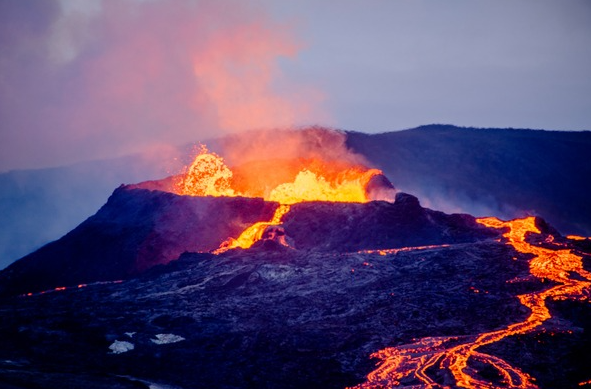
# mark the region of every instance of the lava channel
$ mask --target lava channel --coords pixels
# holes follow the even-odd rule
[[[509,228],[503,236],[517,252],[535,255],[529,262],[529,273],[538,279],[548,279],[554,281],[556,285],[543,290],[517,296],[520,302],[532,312],[525,320],[498,330],[469,336],[455,337],[427,337],[413,343],[384,349],[374,353],[372,357],[380,359],[377,369],[370,373],[364,383],[354,387],[356,389],[370,389],[398,387],[427,388],[451,387],[437,383],[429,374],[434,369],[443,369],[449,372],[455,382],[450,386],[475,389],[508,388],[532,389],[538,388],[533,377],[499,358],[477,351],[482,346],[497,342],[509,336],[530,333],[552,317],[546,303],[547,299],[589,301],[588,294],[583,293],[591,286],[591,273],[583,269],[582,258],[574,254],[568,249],[554,250],[529,244],[526,240],[526,233],[541,233],[535,224],[535,218],[530,217],[504,222],[496,218],[486,218],[476,219],[479,223],[492,228]],[[490,382],[479,375],[477,370],[467,365],[470,360],[484,364],[496,370],[501,378],[499,382]],[[402,383],[414,382],[417,384],[407,385]]]

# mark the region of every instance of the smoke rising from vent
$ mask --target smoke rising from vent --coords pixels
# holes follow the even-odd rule
[[[349,149],[346,143],[347,137],[344,132],[324,127],[314,126],[297,130],[291,129],[259,130],[240,134],[230,135],[220,140],[220,152],[229,164],[238,165],[255,161],[281,159],[285,160],[302,159],[320,159],[328,161],[338,161],[354,165],[362,165],[371,166],[365,157]]]
[[[346,172],[361,172],[373,167],[365,157],[350,150],[346,143],[347,137],[345,132],[316,126],[298,129],[281,129],[252,131],[234,134],[217,140],[213,148],[222,156],[234,173],[233,180],[235,187],[250,196],[267,198],[273,189],[282,184],[294,182],[299,173],[307,170],[336,183],[353,177],[346,177]]]
[[[310,123],[327,119],[320,107],[324,93],[312,87],[291,84],[282,74],[279,61],[294,58],[305,45],[295,37],[295,26],[276,23],[256,4],[230,0],[181,2],[165,0],[145,1],[95,1],[75,2],[57,1],[24,3],[10,0],[0,3],[0,42],[3,48],[0,54],[0,124],[2,128],[0,147],[0,170],[67,164],[75,161],[108,157],[153,149],[163,144],[180,144],[239,130]]]

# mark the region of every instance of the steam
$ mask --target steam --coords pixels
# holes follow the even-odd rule
[[[298,93],[287,96],[280,95],[273,89],[274,81],[284,78],[275,59],[279,56],[289,58],[294,57],[301,48],[301,43],[292,41],[284,29],[270,30],[258,24],[250,24],[233,29],[226,35],[214,37],[195,58],[194,70],[204,95],[216,108],[218,124],[223,130],[236,131],[259,128],[267,129],[279,126],[294,126],[300,118],[315,117],[325,121],[320,112],[314,112],[315,108],[323,99],[322,93],[314,88],[299,88]]]
[[[326,161],[336,161],[351,165],[362,165],[371,167],[365,157],[350,150],[346,144],[346,133],[337,130],[321,127],[308,127],[299,129],[283,129],[250,131],[245,133],[230,135],[220,140],[220,152],[230,165],[239,165],[253,161],[276,160],[319,159]]]
[[[491,215],[507,220],[517,218],[522,218],[534,214],[534,211],[520,209],[513,205],[501,202],[492,195],[486,196],[481,196],[477,198],[468,194],[463,188],[468,187],[467,183],[459,186],[452,190],[443,186],[435,184],[428,185],[423,182],[416,182],[401,189],[417,196],[420,200],[422,206],[428,208],[441,211],[449,214],[456,213],[462,213],[469,214],[476,217],[487,217]]]
[[[32,2],[5,1],[0,4],[0,74],[0,124],[2,128],[0,147],[0,170],[60,165],[82,160],[103,158],[155,149],[164,144],[181,144],[238,130],[309,123],[327,119],[320,109],[323,93],[311,87],[295,85],[284,78],[279,62],[295,58],[305,45],[295,37],[295,27],[273,21],[256,3],[228,0],[222,1],[118,0]]]

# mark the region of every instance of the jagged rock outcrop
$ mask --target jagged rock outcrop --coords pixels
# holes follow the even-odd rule
[[[466,242],[472,242],[496,236],[496,232],[489,230],[478,224],[472,216],[463,214],[455,214],[449,215],[422,207],[415,196],[399,192],[394,203],[380,201],[365,203],[318,203],[314,202],[294,204],[284,218],[283,223],[287,235],[294,240],[296,248],[346,252],[365,250]]]
[[[260,199],[233,197],[203,197],[181,196],[170,193],[122,186],[115,191],[108,201],[98,212],[62,238],[19,260],[0,273],[0,295],[34,292],[55,287],[100,281],[124,279],[144,271],[156,265],[164,264],[176,259],[184,252],[208,252],[218,248],[228,237],[237,238],[243,230],[256,222],[270,220],[278,204]],[[478,241],[498,234],[478,225],[470,215],[449,215],[421,207],[417,197],[398,192],[395,203],[380,201],[365,203],[344,203],[312,202],[295,204],[284,218],[283,228],[298,249],[347,252],[362,250]]]
[[[225,198],[180,196],[171,193],[130,188],[123,186],[115,191],[104,206],[95,214],[65,236],[20,259],[0,273],[0,295],[40,291],[55,287],[100,281],[124,279],[157,265],[167,263],[178,258],[185,251],[199,252],[215,250],[228,236],[238,236],[240,232],[253,223],[271,218],[278,204],[265,202],[261,199],[235,197]]]

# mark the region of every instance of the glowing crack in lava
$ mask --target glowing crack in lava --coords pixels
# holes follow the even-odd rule
[[[366,188],[372,177],[383,173],[377,169],[369,169],[361,166],[348,164],[341,161],[335,162],[311,160],[291,180],[273,185],[272,189],[265,191],[264,200],[276,202],[280,204],[270,221],[260,222],[254,224],[245,229],[238,238],[230,238],[224,242],[220,246],[214,253],[218,254],[233,248],[249,248],[257,241],[261,239],[266,227],[274,225],[280,225],[284,215],[288,213],[292,204],[307,201],[356,202],[367,202]],[[236,188],[233,181],[234,173],[225,164],[223,158],[214,153],[209,152],[205,146],[201,146],[199,153],[176,185],[177,194],[197,196],[249,196],[248,183],[241,182],[241,189]],[[275,167],[273,163],[266,171],[260,171],[257,180],[262,182]],[[266,188],[271,184],[267,183]],[[260,182],[256,184],[261,186]]]
[[[358,389],[402,387],[424,388],[458,387],[479,389],[502,388],[537,388],[533,378],[500,358],[477,351],[479,347],[499,341],[509,336],[530,333],[552,317],[546,303],[547,299],[561,300],[572,299],[583,301],[589,301],[588,290],[591,286],[591,273],[583,269],[582,257],[575,255],[568,249],[555,250],[528,244],[525,237],[529,233],[540,234],[533,217],[504,222],[495,218],[482,218],[476,220],[485,226],[499,229],[508,227],[508,232],[502,234],[518,252],[535,255],[529,262],[529,273],[536,278],[553,280],[557,284],[543,290],[517,296],[522,304],[530,309],[531,313],[527,319],[498,330],[470,336],[452,337],[427,337],[413,343],[384,349],[371,355],[381,360],[377,369],[369,374],[366,382],[354,387]],[[487,365],[499,372],[500,382],[490,382],[483,378],[471,362]],[[429,375],[436,368],[447,370],[453,383],[442,384]]]

